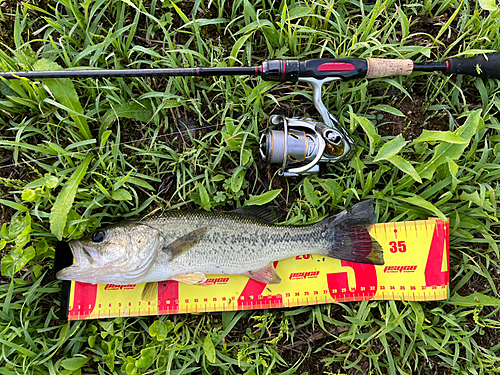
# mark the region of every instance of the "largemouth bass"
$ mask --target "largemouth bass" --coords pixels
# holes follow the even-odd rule
[[[157,216],[134,221],[128,221],[102,228],[82,239],[69,242],[76,263],[57,272],[57,278],[96,284],[133,284],[172,280],[192,284],[203,284],[206,279],[205,275],[242,275],[269,284],[278,284],[281,280],[273,266],[274,261],[306,254],[315,254],[349,261],[379,265],[384,265],[382,248],[378,242],[369,235],[369,230],[376,219],[371,201],[364,201],[334,216],[329,217],[315,224],[303,226],[283,226],[272,224],[276,217],[274,211],[258,206],[246,207],[226,213],[214,213],[199,211],[170,211]]]

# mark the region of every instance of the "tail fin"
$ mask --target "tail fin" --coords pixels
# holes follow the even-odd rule
[[[369,232],[376,220],[373,204],[373,200],[368,200],[357,204],[335,216],[327,218],[319,223],[327,233],[331,233],[331,236],[326,235],[332,246],[327,252],[327,256],[338,259],[361,263],[380,265],[384,265],[383,251],[382,247],[375,239],[370,236]]]

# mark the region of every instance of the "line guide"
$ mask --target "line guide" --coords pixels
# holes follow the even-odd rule
[[[375,224],[370,233],[384,248],[385,266],[366,265],[308,254],[273,263],[283,281],[277,285],[267,285],[243,276],[207,275],[207,286],[188,285],[174,281],[158,282],[158,294],[153,300],[145,301],[140,298],[145,284],[129,285],[95,285],[77,282],[63,281],[62,306],[68,307],[62,313],[64,319],[75,320],[129,316],[141,316],[180,313],[207,312],[290,307],[338,302],[373,300],[392,300],[431,301],[447,299],[449,294],[449,223],[440,219],[432,218],[428,220]]]

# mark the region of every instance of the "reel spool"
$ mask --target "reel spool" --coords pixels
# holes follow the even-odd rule
[[[303,118],[290,118],[274,115],[269,120],[270,125],[282,126],[284,130],[269,130],[261,136],[260,145],[260,153],[264,160],[271,164],[281,165],[279,175],[286,176],[312,175],[319,172],[319,162],[335,162],[349,156],[353,149],[351,146],[346,149],[346,135],[336,129],[311,119]]]

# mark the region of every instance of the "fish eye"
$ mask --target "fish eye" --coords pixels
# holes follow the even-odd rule
[[[103,241],[105,236],[105,232],[101,230],[98,230],[92,234],[92,241],[95,242],[101,242]]]

